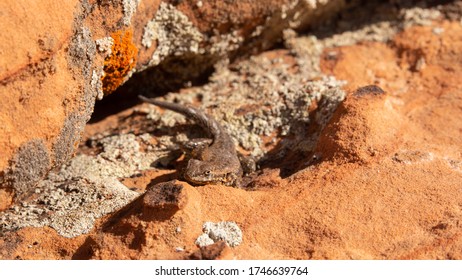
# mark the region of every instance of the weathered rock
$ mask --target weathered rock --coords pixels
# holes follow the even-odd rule
[[[196,251],[187,258],[189,259],[204,260],[227,259],[231,259],[232,253],[227,245],[225,241],[219,241],[215,243],[213,243],[213,244],[201,247]]]
[[[172,181],[167,181],[169,182],[161,183],[149,186],[143,198],[143,205],[150,208],[156,209],[158,211],[173,211],[175,212],[183,208],[186,202],[186,198],[184,193],[182,192],[183,186]]]
[[[388,152],[387,144],[396,137],[399,130],[401,129],[402,121],[397,111],[389,105],[389,100],[383,90],[376,86],[366,86],[357,89],[350,95],[346,99],[337,109],[330,122],[321,134],[316,152],[323,158],[353,162],[364,162],[368,161],[370,157],[374,157]]]
[[[216,223],[210,222],[205,222],[202,229],[204,233],[197,238],[195,244],[201,247],[210,245],[222,240],[226,242],[226,244],[232,247],[237,246],[241,244],[242,240],[243,233],[239,227],[235,222],[229,221],[224,221]]]

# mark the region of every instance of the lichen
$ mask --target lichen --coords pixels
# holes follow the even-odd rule
[[[60,166],[66,162],[74,153],[77,148],[80,141],[81,133],[86,125],[85,119],[80,112],[74,112],[69,114],[65,121],[61,130],[53,146],[54,155],[55,159],[55,166]]]
[[[25,227],[36,227],[49,226],[53,228],[62,236],[71,238],[83,234],[88,233],[93,227],[95,220],[106,214],[122,207],[132,200],[137,197],[137,193],[130,190],[114,178],[81,178],[76,177],[70,180],[59,181],[53,182],[48,179],[41,182],[36,189],[36,199],[28,203],[23,203],[5,211],[0,216],[0,234],[7,231],[16,230]]]
[[[72,139],[79,139],[85,125],[90,118],[93,111],[95,100],[101,90],[101,83],[95,83],[92,79],[95,69],[94,63],[97,52],[95,41],[93,40],[91,31],[87,26],[82,26],[82,22],[86,15],[91,9],[86,1],[82,1],[81,7],[84,12],[78,16],[74,24],[74,35],[71,40],[69,48],[69,54],[67,58],[69,68],[73,69],[80,72],[82,76],[80,79],[80,86],[76,90],[76,107],[66,120],[63,128],[54,145],[55,158],[55,162],[58,166],[68,160],[74,153],[76,146],[76,142]],[[70,146],[65,147],[68,143]]]
[[[69,57],[68,61],[71,67],[72,68],[76,67],[81,69],[82,73],[84,77],[89,77],[91,74],[91,67],[93,63],[93,60],[96,54],[96,47],[95,43],[92,39],[92,34],[89,28],[84,26],[76,27],[75,35],[72,37],[69,51]]]
[[[50,154],[47,147],[42,139],[33,139],[21,145],[12,161],[8,170],[5,175],[5,184],[14,189],[19,197],[28,194],[35,184],[45,176],[51,165]]]
[[[409,9],[405,9],[401,11],[401,15],[403,18],[403,23],[404,27],[407,27],[415,25],[427,26],[431,25],[432,21],[442,17],[442,13],[439,10],[435,9],[426,9],[418,7],[414,7],[416,8]]]
[[[325,124],[335,108],[343,100],[345,93],[339,88],[345,84],[331,77],[325,76],[320,73],[319,67],[313,67],[313,61],[319,61],[320,50],[317,57],[307,52],[297,52],[303,48],[300,46],[295,52],[299,61],[299,71],[295,73],[291,71],[291,65],[287,64],[281,59],[269,59],[265,55],[255,56],[248,60],[234,65],[232,71],[225,65],[217,65],[215,74],[211,76],[207,85],[200,87],[193,88],[180,94],[170,93],[165,97],[171,101],[175,100],[187,104],[200,99],[204,109],[211,108],[208,112],[219,120],[236,142],[240,146],[257,160],[262,159],[267,152],[266,144],[273,145],[278,141],[282,139],[279,156],[283,157],[288,150],[297,150],[308,151],[314,148],[317,140],[315,136],[307,138],[306,131],[307,125],[311,122],[309,109],[312,103],[323,100],[327,108],[319,108],[320,116],[315,119],[321,126]],[[302,41],[294,43],[297,47]],[[266,139],[272,139],[269,144]]]
[[[212,54],[218,54],[222,56],[223,56],[228,53],[234,51],[238,49],[244,41],[243,37],[239,35],[237,31],[234,31],[228,34],[221,34],[214,36],[213,35],[210,39],[211,46],[208,48],[208,52]]]
[[[124,0],[122,1],[123,7],[123,16],[122,21],[125,26],[129,26],[131,21],[131,19],[137,8],[141,0]]]
[[[102,100],[104,96],[102,80],[102,78],[104,75],[104,71],[102,68],[101,71],[99,71],[93,70],[91,80],[91,86],[96,90],[97,94],[96,98],[99,100]]]
[[[201,247],[205,246],[210,245],[221,240],[225,241],[229,246],[234,247],[240,245],[242,242],[242,232],[238,225],[234,222],[230,221],[223,221],[218,223],[208,222],[203,223],[203,231],[204,233],[197,238],[195,244]]]
[[[104,64],[104,74],[102,78],[104,94],[109,94],[116,90],[120,85],[124,83],[136,64],[136,59],[138,54],[138,50],[132,40],[132,30],[130,29],[116,31],[110,35],[114,41],[112,48],[111,55],[106,58]]]
[[[119,182],[118,178],[129,177],[151,167],[152,163],[164,155],[163,153],[152,149],[146,152],[141,152],[139,142],[149,142],[149,135],[143,135],[138,138],[132,134],[114,135],[91,140],[96,145],[102,148],[102,152],[95,156],[82,154],[75,157],[59,170],[50,172],[46,178],[38,182],[34,189],[35,196],[26,202],[0,213],[0,233],[26,227],[34,227],[49,226],[53,228],[61,235],[67,237],[74,237],[89,232],[93,226],[96,219],[124,206],[139,195]],[[47,159],[45,154],[33,152],[37,150],[43,151],[42,145],[35,142],[26,146],[24,152],[20,153],[21,157],[19,161],[41,167],[46,166],[42,161]],[[63,134],[67,140],[63,140],[63,148],[70,147],[69,141],[74,141],[73,135],[76,129],[71,126],[77,119],[72,119],[67,122],[69,127]],[[19,173],[30,188],[29,178],[36,177],[37,170],[24,168],[25,172]],[[66,158],[66,153],[74,150],[70,148],[61,152]],[[37,175],[44,175],[42,171]],[[24,166],[20,163],[18,167]]]
[[[155,155],[140,153],[140,146],[134,134],[124,134],[121,135],[105,137],[95,141],[104,149],[97,156],[93,156],[82,154],[76,156],[73,160],[69,162],[67,166],[60,171],[59,175],[66,179],[70,179],[74,177],[113,177],[118,178],[129,177],[141,170],[149,168],[151,163],[156,159]]]
[[[199,53],[199,47],[204,38],[202,34],[197,29],[190,21],[187,16],[182,13],[173,6],[163,2],[160,5],[155,17],[145,25],[142,41],[142,45],[147,48],[151,47],[153,41],[157,40],[157,47],[148,66],[154,66],[159,64],[166,57],[173,55],[176,56],[180,56],[189,53]]]
[[[95,41],[98,51],[103,53],[106,58],[112,54],[112,47],[114,44],[114,39],[111,37],[104,37],[106,38],[102,38]]]

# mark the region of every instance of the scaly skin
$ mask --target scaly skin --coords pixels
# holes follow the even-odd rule
[[[174,111],[183,115],[188,118],[192,119],[211,135],[212,139],[212,143],[208,146],[200,146],[195,150],[192,151],[192,157],[188,162],[184,174],[185,180],[193,184],[201,185],[208,184],[221,184],[231,186],[239,186],[242,175],[242,170],[240,162],[238,158],[234,144],[231,138],[220,124],[212,117],[206,114],[201,110],[188,106],[166,102],[154,99],[150,99],[140,95],[139,98],[144,101],[166,109]]]

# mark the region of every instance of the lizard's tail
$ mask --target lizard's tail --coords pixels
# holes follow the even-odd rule
[[[193,120],[216,138],[221,134],[222,130],[221,126],[211,117],[201,110],[190,106],[186,106],[174,103],[167,102],[159,100],[152,98],[148,98],[142,95],[137,96],[143,101],[149,103],[153,104],[160,107],[174,111],[183,115]]]
[[[198,114],[200,115],[201,114],[196,111],[200,111],[198,110],[193,108],[178,104],[164,101],[158,99],[152,98],[148,98],[142,95],[138,95],[139,98],[143,101],[166,109],[171,110],[184,115],[193,119],[196,119]]]

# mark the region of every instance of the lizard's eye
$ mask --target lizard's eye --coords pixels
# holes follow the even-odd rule
[[[211,171],[209,170],[207,170],[203,173],[206,175],[210,175],[211,173]]]

